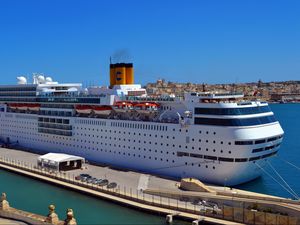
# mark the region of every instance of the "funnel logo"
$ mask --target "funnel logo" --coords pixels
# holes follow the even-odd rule
[[[121,81],[123,79],[121,78],[122,72],[118,71],[117,73],[116,71],[116,79],[117,81]]]

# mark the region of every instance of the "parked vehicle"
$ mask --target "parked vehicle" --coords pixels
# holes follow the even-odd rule
[[[117,183],[116,182],[112,182],[108,184],[107,187],[109,189],[116,188],[117,187]]]
[[[109,184],[109,181],[106,179],[102,180],[97,184],[100,186],[105,186]]]
[[[92,177],[88,174],[80,174],[81,177],[87,177],[91,178]]]
[[[92,183],[96,185],[103,179],[100,179],[94,178]]]
[[[88,178],[86,177],[81,177],[81,181],[84,182],[86,182]]]
[[[75,176],[75,180],[81,180],[83,178],[79,175],[77,176]]]
[[[93,179],[91,178],[87,178],[87,183],[92,183],[93,181]]]

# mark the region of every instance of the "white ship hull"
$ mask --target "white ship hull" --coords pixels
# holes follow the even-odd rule
[[[224,185],[235,185],[249,181],[260,176],[261,171],[257,165],[264,166],[269,157],[253,161],[241,162],[227,162],[202,158],[178,156],[178,152],[187,152],[191,154],[200,154],[204,156],[209,156],[229,158],[249,158],[277,152],[282,138],[261,144],[248,146],[235,145],[235,140],[246,139],[260,139],[284,134],[278,122],[256,126],[240,127],[226,127],[195,125],[190,125],[183,127],[179,124],[171,124],[148,122],[86,118],[66,117],[72,126],[72,136],[66,136],[42,133],[38,131],[38,115],[0,112],[0,138],[4,141],[8,141],[12,143],[17,143],[22,146],[44,152],[62,152],[81,156],[91,161],[126,168],[177,178],[186,177],[194,177],[206,182]],[[278,145],[267,151],[253,153],[253,148]]]

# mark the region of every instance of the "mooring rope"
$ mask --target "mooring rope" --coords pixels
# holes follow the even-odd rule
[[[278,156],[279,159],[290,165],[299,170],[300,170],[300,167],[297,166],[286,160],[279,157]]]
[[[289,189],[290,191],[294,193],[295,197],[296,195],[299,200],[299,196],[298,195],[290,186],[283,178],[271,164],[268,160],[267,162],[268,164],[277,175]]]
[[[260,168],[260,169],[270,177],[284,189],[295,198],[298,199],[297,196],[296,196],[288,189],[279,182],[269,173],[259,165],[256,163],[255,164],[256,166]]]

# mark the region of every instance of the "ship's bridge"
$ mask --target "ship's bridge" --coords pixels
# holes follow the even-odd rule
[[[219,93],[203,92],[199,93],[195,92],[190,92],[192,93],[185,93],[184,98],[185,96],[185,101],[191,102],[210,103],[216,103],[227,102],[225,103],[231,102],[235,102],[240,101],[244,98],[244,94],[242,93],[228,93],[230,92],[223,93]]]
[[[273,113],[266,102],[258,101],[260,100],[252,101],[246,101],[242,98],[245,96],[241,93],[186,93],[185,96],[185,103],[189,111],[193,112],[194,124],[204,125],[219,126],[253,126],[271,123],[278,121],[275,118]]]

